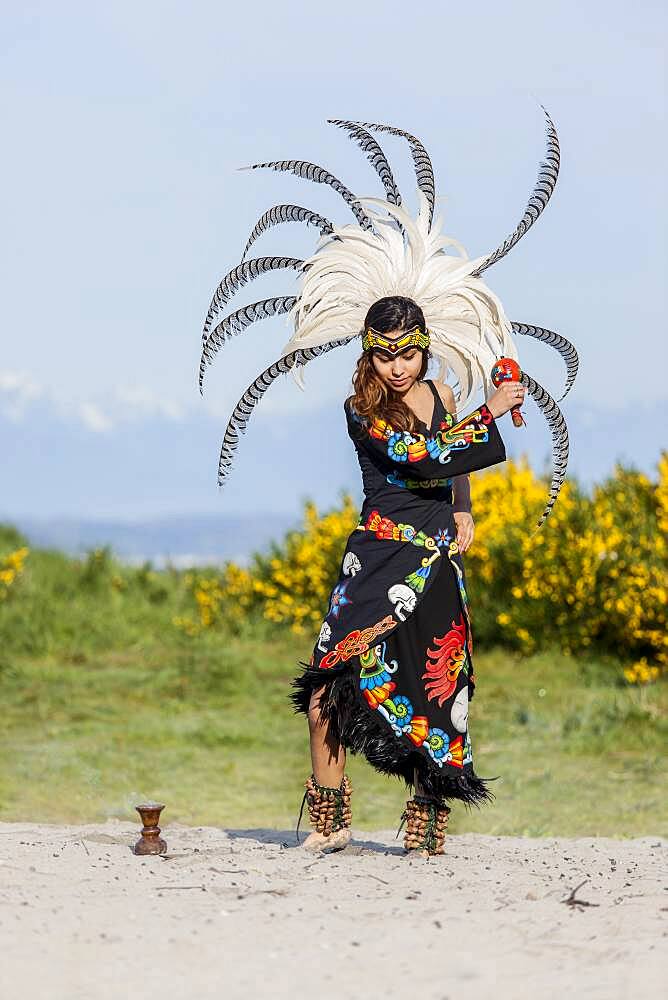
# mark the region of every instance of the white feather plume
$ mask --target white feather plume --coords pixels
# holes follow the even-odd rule
[[[380,298],[396,295],[412,298],[424,312],[432,354],[439,364],[438,377],[444,382],[451,370],[457,381],[455,392],[459,411],[463,413],[481,388],[486,396],[492,389],[490,374],[495,361],[502,355],[518,359],[509,321],[498,298],[480,278],[471,276],[485,258],[469,259],[460,243],[441,233],[442,220],[438,216],[429,228],[429,206],[425,195],[417,188],[419,208],[415,219],[403,208],[379,198],[363,197],[358,199],[372,219],[375,233],[353,224],[333,228],[333,234],[321,237],[315,254],[304,261],[300,278],[301,290],[291,315],[295,331],[280,353],[284,356],[297,349],[321,345],[335,338],[363,334],[363,321],[370,306]],[[292,369],[297,383],[303,388],[301,367]]]

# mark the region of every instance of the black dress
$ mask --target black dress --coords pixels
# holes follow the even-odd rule
[[[462,560],[458,550],[453,513],[453,477],[505,461],[505,450],[495,420],[485,403],[459,422],[447,412],[432,381],[427,380],[436,400],[431,425],[418,434],[394,429],[379,418],[370,422],[356,414],[349,397],[344,404],[349,434],[354,443],[362,473],[365,498],[357,527],[349,537],[324,621],[309,663],[293,682],[292,700],[296,710],[307,714],[312,692],[324,686],[320,709],[337,739],[352,753],[362,753],[378,771],[401,777],[410,787],[416,771],[426,793],[476,804],[492,797],[485,780],[475,774],[468,725],[468,703],[474,692],[471,625]]]

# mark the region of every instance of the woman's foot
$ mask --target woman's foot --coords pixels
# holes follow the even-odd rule
[[[315,853],[327,850],[336,851],[344,849],[350,841],[352,836],[350,828],[341,828],[340,830],[332,832],[327,836],[317,832],[312,832],[301,845],[304,850]]]
[[[350,842],[351,836],[350,828],[352,815],[350,806],[352,787],[349,779],[345,774],[339,787],[324,786],[318,783],[313,773],[305,782],[306,790],[304,798],[308,808],[309,816],[314,832],[309,835],[302,845],[307,851],[341,850]]]

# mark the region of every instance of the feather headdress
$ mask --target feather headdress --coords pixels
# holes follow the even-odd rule
[[[577,350],[563,337],[542,327],[509,322],[499,300],[481,278],[483,272],[507,254],[539,217],[553,192],[559,170],[559,147],[555,127],[546,111],[547,153],[522,219],[512,234],[492,253],[472,260],[457,241],[442,234],[440,217],[434,219],[435,189],[433,168],[425,149],[416,137],[387,125],[329,120],[347,132],[369,159],[385,188],[386,198],[356,197],[336,177],[318,165],[294,159],[254,164],[247,169],[271,168],[330,186],[342,196],[357,221],[340,227],[310,209],[288,204],[277,205],[263,214],[253,229],[240,264],[225,275],[213,294],[204,325],[199,380],[201,392],[207,367],[227,341],[261,318],[287,313],[295,328],[279,357],[253,381],[234,408],[225,433],[219,461],[218,485],[225,483],[241,433],[245,431],[253,409],[278,376],[290,371],[303,389],[302,369],[309,361],[362,335],[365,313],[377,299],[396,294],[413,299],[422,309],[430,336],[430,350],[439,363],[439,376],[444,382],[450,370],[456,378],[455,395],[461,413],[478,390],[492,391],[491,370],[499,356],[519,357],[512,333],[534,337],[559,350],[568,369],[564,397],[573,384],[578,368]],[[280,256],[245,258],[251,246],[270,226],[295,221],[314,226],[321,232],[315,254],[305,260]],[[554,459],[550,496],[539,524],[548,516],[564,480],[568,454],[568,436],[565,421],[553,397],[525,372],[521,380],[545,416],[552,434]],[[405,210],[388,161],[371,131],[388,133],[405,138],[411,150],[417,181],[418,209],[415,219]],[[232,296],[249,281],[270,271],[290,269],[298,273],[298,294],[264,299],[217,318]]]

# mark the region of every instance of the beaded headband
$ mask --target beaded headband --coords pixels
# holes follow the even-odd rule
[[[418,326],[411,331],[406,333],[394,342],[371,328],[367,328],[362,340],[362,347],[364,351],[376,348],[381,348],[394,355],[410,347],[417,346],[423,349],[429,348],[430,340],[428,331],[422,332]]]

